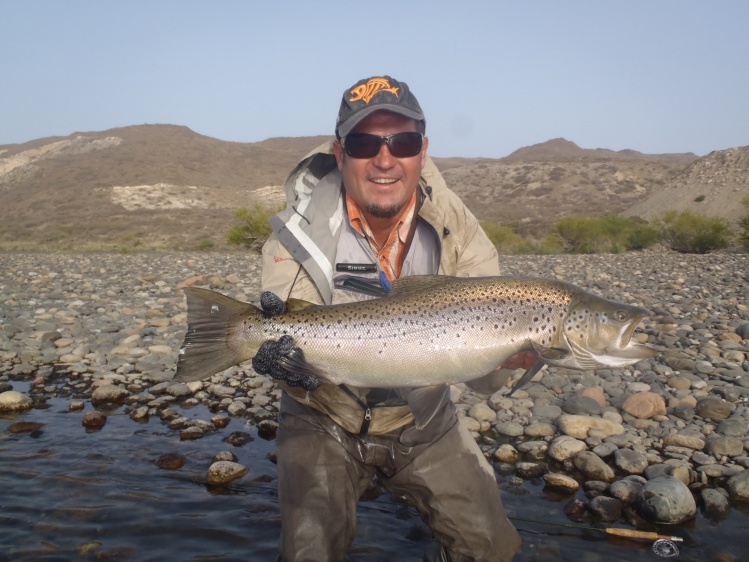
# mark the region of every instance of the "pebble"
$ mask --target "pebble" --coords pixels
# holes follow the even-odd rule
[[[749,256],[729,253],[688,256],[667,252],[646,251],[616,255],[516,256],[502,263],[506,275],[556,276],[610,298],[644,306],[654,313],[634,333],[635,340],[659,346],[659,356],[623,369],[605,368],[590,373],[551,367],[538,374],[532,384],[508,398],[503,388],[488,398],[476,395],[464,385],[452,385],[451,394],[462,414],[459,421],[471,431],[489,459],[527,477],[541,473],[547,486],[573,491],[577,469],[587,477],[585,492],[589,498],[607,498],[649,514],[639,499],[638,487],[664,476],[697,488],[704,513],[721,513],[720,484],[727,490],[728,502],[749,500],[749,448],[744,444],[749,434],[749,319],[744,272],[749,271]],[[0,287],[0,405],[16,380],[28,381],[28,392],[11,394],[29,409],[50,394],[69,400],[69,411],[79,411],[100,403],[118,405],[135,423],[153,417],[181,439],[198,439],[211,432],[220,432],[235,418],[241,418],[264,439],[275,440],[280,391],[268,377],[258,375],[246,364],[204,380],[178,384],[171,380],[186,328],[186,305],[180,286],[216,287],[229,296],[247,302],[259,293],[261,257],[248,254],[144,254],[45,255],[16,253],[3,255],[4,280]],[[184,411],[200,403],[212,412],[210,420],[200,420]],[[603,509],[616,503],[601,499],[594,504],[602,517],[616,512]],[[106,423],[106,416],[95,410],[85,414]],[[579,501],[569,511],[583,517]],[[236,447],[245,437],[232,434]]]
[[[9,412],[26,410],[32,408],[32,400],[27,396],[19,392],[10,390],[0,393],[0,412]]]

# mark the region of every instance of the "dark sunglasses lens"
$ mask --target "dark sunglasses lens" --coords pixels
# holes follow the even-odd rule
[[[365,134],[358,134],[354,133],[346,136],[344,145],[347,154],[354,158],[373,158],[379,151],[382,141],[381,137],[375,135]]]
[[[421,134],[416,132],[404,132],[392,135],[388,137],[384,137],[363,133],[354,133],[350,134],[345,138],[344,145],[347,154],[354,158],[372,158],[377,155],[383,142],[387,142],[390,151],[393,156],[401,158],[412,157],[420,153],[423,142],[423,138]]]
[[[412,132],[404,132],[393,135],[390,139],[389,146],[392,156],[404,158],[416,156],[421,151],[423,138],[420,133]]]

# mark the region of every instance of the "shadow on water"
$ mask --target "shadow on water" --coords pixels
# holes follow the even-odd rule
[[[67,400],[49,399],[49,407],[0,417],[0,560],[17,561],[131,561],[275,561],[280,530],[279,511],[275,485],[276,469],[269,457],[276,442],[263,440],[242,418],[233,418],[228,427],[194,441],[183,441],[156,418],[146,423],[134,423],[120,408],[108,411],[107,423],[101,431],[88,432],[81,424],[83,412],[69,413]],[[520,486],[510,486],[508,478],[500,477],[503,501],[523,539],[523,549],[515,561],[566,561],[575,562],[660,560],[652,550],[652,542],[612,538],[599,531],[578,528],[563,514],[564,505],[574,497],[545,493],[541,481],[526,481]],[[384,494],[375,500],[361,501],[357,516],[357,538],[349,556],[349,561],[420,561],[433,544],[428,530],[413,509],[393,502]],[[738,506],[722,522],[708,520],[699,514],[691,523],[659,531],[683,537],[680,554],[670,560],[686,561],[741,560],[749,514],[747,506]],[[251,473],[226,487],[206,486],[205,475],[213,455],[230,449]],[[157,467],[156,459],[167,453],[178,453],[188,460],[180,469],[168,470]],[[232,430],[249,432],[254,438],[242,447],[233,447],[222,441]],[[211,418],[212,414],[200,406],[181,411],[187,417]],[[19,434],[8,430],[16,422],[40,423]],[[23,391],[22,383],[14,383],[15,389]]]

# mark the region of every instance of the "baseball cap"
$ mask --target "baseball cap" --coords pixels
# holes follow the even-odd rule
[[[341,104],[336,122],[336,136],[340,139],[347,135],[366,117],[374,112],[384,110],[399,114],[412,119],[425,122],[425,118],[416,97],[412,94],[407,84],[396,80],[388,76],[364,78],[344,91]]]

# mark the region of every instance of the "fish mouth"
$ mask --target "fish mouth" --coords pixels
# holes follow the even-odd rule
[[[655,357],[657,353],[654,349],[644,344],[633,341],[634,332],[643,319],[650,316],[650,312],[644,309],[643,312],[629,322],[622,330],[614,345],[609,346],[604,350],[607,355],[627,360],[637,360]]]

